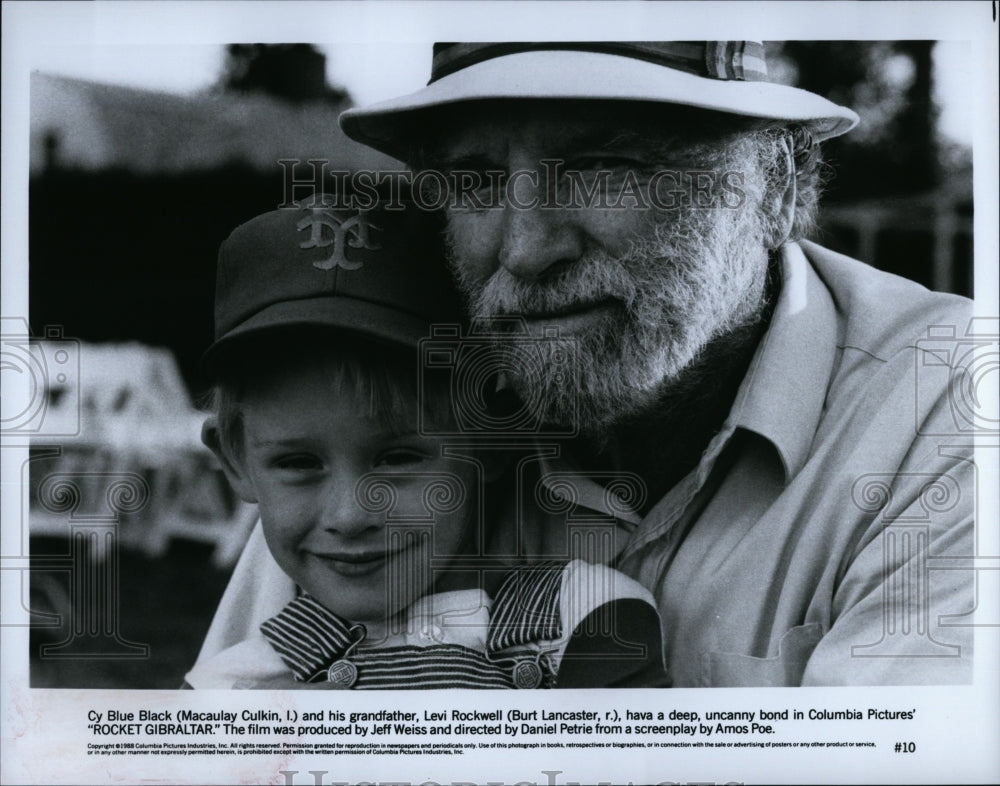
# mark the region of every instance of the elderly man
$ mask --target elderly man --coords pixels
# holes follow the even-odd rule
[[[510,388],[537,409],[540,423],[574,435],[540,476],[573,477],[575,512],[615,518],[618,529],[615,565],[651,589],[662,615],[665,662],[675,686],[952,683],[970,681],[973,577],[964,559],[974,554],[972,519],[974,482],[970,440],[955,415],[947,338],[964,335],[970,319],[969,301],[932,292],[804,241],[817,210],[821,140],[846,132],[858,121],[854,113],[813,94],[767,81],[763,49],[757,42],[656,42],[652,43],[439,44],[429,85],[413,95],[345,113],[340,122],[350,137],[436,172],[453,188],[445,203],[450,260],[474,318],[520,317],[540,343],[546,326],[575,346],[574,366],[502,363]],[[525,536],[539,555],[565,551],[556,529],[538,525]],[[621,478],[635,479],[630,507],[604,492]],[[496,334],[497,352],[512,350],[524,335]]]

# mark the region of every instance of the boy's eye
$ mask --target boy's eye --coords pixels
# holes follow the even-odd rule
[[[421,462],[427,459],[427,455],[417,450],[405,448],[398,448],[382,452],[376,459],[375,466],[387,467],[402,466]]]
[[[284,470],[311,470],[320,468],[323,465],[317,457],[309,454],[292,454],[290,455],[284,455],[276,458],[270,463],[274,468]]]

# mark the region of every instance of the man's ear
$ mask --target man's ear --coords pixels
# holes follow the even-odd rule
[[[257,503],[257,498],[253,485],[250,481],[241,462],[232,459],[222,447],[221,434],[216,416],[212,415],[207,417],[202,426],[201,437],[202,443],[215,454],[232,488],[241,499],[249,503]]]
[[[768,241],[769,249],[774,250],[785,244],[791,235],[795,215],[797,192],[796,174],[791,137],[786,135],[782,141],[783,155],[784,188],[772,197],[780,202],[775,205],[775,218],[772,228],[772,234]]]

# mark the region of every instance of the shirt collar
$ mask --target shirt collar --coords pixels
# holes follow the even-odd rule
[[[260,627],[261,632],[285,663],[293,672],[297,680],[308,681],[322,669],[341,656],[363,635],[363,629],[353,629],[350,623],[327,609],[307,594],[302,594],[289,603],[276,615],[263,622]]]
[[[379,624],[357,625],[332,612],[306,593],[299,595],[279,612],[260,625],[260,632],[299,681],[310,681],[337,660],[346,656],[353,646],[376,641],[381,646],[411,645],[425,647],[434,644],[458,644],[479,650],[484,650],[492,601],[480,588],[445,592],[421,597],[406,610],[404,623],[396,633]]]
[[[770,324],[755,353],[724,426],[706,451],[705,458],[697,470],[698,478],[693,488],[701,485],[711,463],[738,427],[771,441],[781,458],[786,483],[803,468],[820,420],[829,380],[836,355],[838,322],[832,297],[798,244],[787,244],[781,248],[782,284]],[[608,505],[607,491],[596,479],[574,472],[566,459],[542,459],[542,481],[553,493],[572,484],[571,501],[587,508],[612,515],[620,522],[636,527],[643,517],[620,504]]]
[[[821,417],[829,380],[836,356],[837,328],[836,310],[831,296],[798,244],[787,244],[782,249],[782,285],[769,328],[760,343],[735,400],[728,420],[731,427],[745,429],[766,438],[775,446],[782,460],[786,483],[796,475],[804,465]]]

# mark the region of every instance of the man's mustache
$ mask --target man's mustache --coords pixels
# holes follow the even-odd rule
[[[689,268],[704,265],[716,250],[711,224],[703,211],[693,212],[654,224],[648,232],[635,236],[621,254],[613,254],[601,248],[592,248],[578,259],[567,263],[552,275],[527,281],[500,265],[485,281],[468,279],[452,254],[451,260],[459,285],[466,295],[471,317],[553,315],[580,309],[588,304],[617,303],[632,317],[642,300],[652,298],[665,305],[678,298],[684,301],[692,272]]]
[[[601,253],[594,253],[574,262],[558,275],[546,280],[526,281],[500,266],[481,287],[470,287],[470,310],[473,316],[484,317],[503,315],[557,315],[579,310],[588,306],[616,302],[628,307],[636,297],[636,282],[627,269],[628,259]]]

